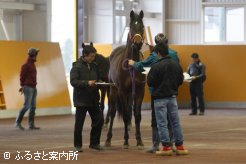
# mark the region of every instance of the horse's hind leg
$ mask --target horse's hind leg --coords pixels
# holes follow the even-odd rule
[[[110,96],[109,95],[110,99],[109,106],[110,112],[109,112],[111,120],[110,118],[110,124],[107,135],[107,140],[106,138],[105,145],[106,147],[110,147],[111,146],[112,132],[114,117],[115,119],[116,110],[117,90],[115,89],[111,89]]]
[[[111,108],[110,114],[111,116],[109,117],[111,117],[110,121],[109,130],[108,128],[107,138],[105,142],[105,146],[108,147],[112,146],[111,145],[112,133],[113,124],[116,112],[116,109],[115,108]]]

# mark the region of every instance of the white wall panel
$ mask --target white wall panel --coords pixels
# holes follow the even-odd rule
[[[166,17],[166,33],[168,37],[171,44],[200,44],[201,42],[201,0],[167,0],[166,3],[166,8],[167,12]]]
[[[246,3],[246,0],[203,0],[203,2],[216,3]]]
[[[85,42],[86,42],[92,41],[96,43],[112,43],[113,41],[113,16],[113,5],[112,0],[88,0],[88,9],[89,7],[88,14],[88,31],[84,31],[88,33],[88,41],[86,39]]]
[[[113,6],[112,5],[112,0],[87,0],[88,2],[88,8],[91,10],[96,10],[94,9],[99,10],[112,10]]]
[[[5,14],[4,12],[2,19],[3,17],[3,22],[7,32],[10,40],[15,40],[17,36],[16,31],[17,33],[16,20],[16,15],[12,14]],[[4,32],[2,25],[0,23],[0,40],[5,40],[7,39]]]
[[[89,22],[89,37],[88,35],[89,40],[87,41],[85,39],[85,42],[90,42],[91,41],[97,43],[111,43],[113,42],[112,38],[113,40],[112,34],[113,36],[113,29],[112,16],[108,16],[102,15],[104,16],[96,15],[90,15]]]
[[[162,6],[163,0],[141,0],[141,9],[145,12],[158,13],[162,13]]]
[[[154,42],[154,38],[156,34],[162,32],[162,23],[163,25],[161,18],[144,18],[144,24],[146,28],[149,26],[151,30],[152,40],[153,44]]]
[[[10,10],[4,9],[3,16],[4,23],[8,32],[10,40],[24,40],[43,41],[47,41],[48,37],[47,16],[46,5],[46,1],[48,0],[23,0],[24,3],[28,3],[35,4],[35,9],[34,11],[18,10]],[[0,26],[0,39],[2,40],[6,40],[5,34],[3,32],[1,25]],[[19,2],[19,0],[0,0],[0,2]]]
[[[23,14],[23,40],[41,41],[47,41],[47,18],[46,11],[24,11]]]
[[[166,9],[167,11],[166,15],[168,19],[197,19],[200,13],[199,7],[200,3],[201,5],[200,0],[167,0],[167,5]]]

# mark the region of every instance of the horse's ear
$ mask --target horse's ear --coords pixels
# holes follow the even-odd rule
[[[94,47],[93,46],[93,42],[90,42],[90,46]]]
[[[132,9],[130,13],[130,18],[133,19],[134,19],[135,15],[134,11]]]
[[[143,19],[144,15],[143,11],[141,10],[139,14],[140,19]]]
[[[83,42],[82,44],[82,48],[85,48],[85,44]]]

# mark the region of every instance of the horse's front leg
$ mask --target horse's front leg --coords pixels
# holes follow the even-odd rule
[[[134,101],[135,101],[134,104],[134,115],[135,119],[136,135],[137,145],[139,149],[143,149],[144,145],[141,138],[140,126],[141,120],[141,107],[143,99],[144,93],[144,91],[139,91],[138,94],[140,95],[136,95],[136,97]]]
[[[128,149],[129,147],[129,140],[128,142],[129,138],[128,128],[129,120],[129,116],[127,112],[124,112],[123,116],[124,126],[124,143],[123,147],[124,149]]]
[[[106,147],[110,147],[111,146],[112,132],[113,124],[116,112],[116,108],[114,107],[112,108],[111,108],[110,112],[110,116],[111,120],[110,118],[110,123],[107,135],[107,140],[106,138],[105,145]]]

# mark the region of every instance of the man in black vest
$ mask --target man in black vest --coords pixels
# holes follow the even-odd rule
[[[203,92],[203,83],[206,79],[206,75],[205,72],[206,66],[200,61],[199,56],[196,52],[191,55],[192,61],[193,62],[189,65],[188,70],[188,74],[191,76],[192,80],[190,84],[191,105],[192,111],[190,114],[191,115],[197,115],[197,97],[198,99],[200,111],[199,115],[204,115],[205,109],[204,99]]]

